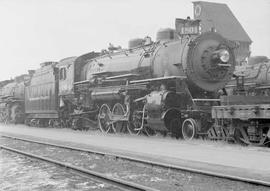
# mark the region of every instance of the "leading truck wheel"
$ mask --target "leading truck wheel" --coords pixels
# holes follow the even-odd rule
[[[182,135],[184,140],[191,140],[196,137],[197,125],[196,121],[194,119],[190,118],[186,119],[185,119],[182,125]]]
[[[112,131],[112,125],[111,116],[111,112],[110,108],[107,104],[103,104],[100,108],[98,116],[98,124],[101,131],[105,133],[110,133],[108,132]]]

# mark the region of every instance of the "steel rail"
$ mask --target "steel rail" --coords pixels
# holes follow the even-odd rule
[[[43,161],[48,162],[73,171],[80,174],[102,182],[105,182],[113,186],[115,186],[119,188],[124,190],[139,191],[157,191],[157,189],[155,189],[148,187],[135,183],[111,177],[109,177],[101,173],[86,169],[78,167],[68,163],[62,162],[45,157],[40,156],[30,153],[22,151],[9,147],[1,145],[0,144],[0,149],[4,149],[5,150],[23,155],[28,157],[37,159]]]
[[[214,177],[226,179],[243,182],[252,184],[265,186],[270,187],[270,181],[265,181],[258,179],[248,178],[222,173],[220,173],[208,170],[203,170],[184,166],[176,165],[169,164],[160,162],[156,162],[135,157],[128,156],[106,152],[96,150],[92,149],[87,149],[76,147],[57,144],[47,142],[43,141],[39,141],[28,139],[21,138],[16,136],[6,135],[1,134],[0,136],[3,137],[20,140],[23,141],[30,142],[38,144],[42,144],[50,146],[77,151],[84,152],[101,155],[106,156],[112,156],[119,159],[127,160],[132,162],[136,162],[152,166],[160,167],[168,169],[176,170],[180,170],[193,173],[206,175]]]

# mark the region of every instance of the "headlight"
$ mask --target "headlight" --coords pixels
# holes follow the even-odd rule
[[[227,62],[228,62],[230,58],[230,54],[229,54],[228,50],[221,50],[219,53],[219,57],[221,61],[226,63]]]

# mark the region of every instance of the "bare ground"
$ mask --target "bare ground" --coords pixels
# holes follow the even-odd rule
[[[113,134],[107,135],[101,133],[97,131],[75,131],[68,129],[61,129],[39,128],[29,127],[22,125],[0,125],[0,133],[14,133],[27,136],[31,136],[53,140],[68,142],[77,145],[82,144],[90,147],[103,148],[110,152],[115,152],[133,156],[134,155],[157,160],[159,162],[163,162],[178,165],[176,164],[185,165],[188,167],[194,167],[207,170],[215,170],[219,172],[225,172],[234,175],[241,175],[252,178],[253,177],[257,177],[266,181],[270,181],[270,148],[246,147],[220,142],[216,142],[201,140],[197,140],[188,142],[167,137],[163,137],[159,136],[153,137],[137,136]]]

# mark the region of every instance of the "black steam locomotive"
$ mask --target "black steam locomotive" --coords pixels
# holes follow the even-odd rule
[[[15,79],[11,80],[7,80],[0,82],[0,121],[4,122],[5,123],[9,122],[16,123],[23,123],[24,121],[25,116],[24,111],[24,104],[25,100],[24,89],[26,84],[29,83],[31,77],[34,71],[29,71],[29,74],[26,74],[18,76]]]
[[[85,63],[81,70],[81,81],[75,81],[74,89],[80,92],[80,98],[83,103],[88,103],[87,108],[95,104],[94,108],[99,108],[99,112],[97,116],[99,127],[103,132],[120,132],[127,131],[134,134],[142,132],[149,134],[159,131],[165,134],[169,132],[177,137],[182,136],[186,139],[191,139],[196,136],[206,134],[211,122],[211,117],[210,115],[211,107],[217,100],[216,92],[223,87],[233,74],[234,66],[234,56],[230,42],[215,32],[208,32],[204,34],[198,34],[199,30],[199,21],[176,19],[176,31],[169,29],[162,30],[157,33],[157,42],[152,42],[149,38],[143,39],[134,39],[129,42],[129,49],[115,52],[109,52],[103,55],[93,58],[83,55]]]
[[[93,52],[77,57],[70,57],[57,62],[46,62],[41,64],[41,68],[35,71],[29,83],[25,86],[24,107],[25,124],[37,126],[70,126],[75,129],[95,127],[96,122],[102,132],[128,132],[134,134],[144,133],[151,134],[158,132],[165,134],[169,134],[186,139],[191,139],[197,136],[207,135],[208,130],[212,123],[211,114],[212,106],[217,105],[219,100],[217,92],[231,79],[235,67],[234,44],[212,30],[201,34],[199,20],[181,19],[176,19],[176,29],[163,29],[158,31],[155,43],[150,37],[130,40],[128,49],[123,49],[111,45],[108,50],[104,50],[99,53]]]

